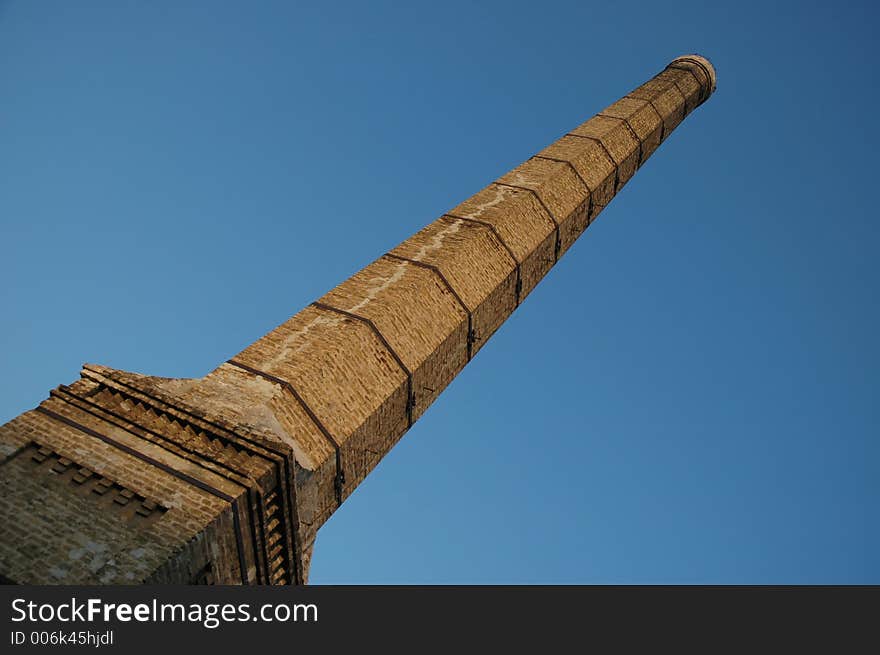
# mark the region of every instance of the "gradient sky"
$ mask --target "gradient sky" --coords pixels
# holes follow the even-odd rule
[[[475,359],[319,534],[311,578],[319,583],[880,583],[880,320],[878,276],[876,3],[571,3],[17,2],[0,2],[0,423],[34,406],[57,384],[75,380],[83,361],[165,376],[201,376],[424,225],[662,69],[675,56],[697,51],[711,59],[718,72],[718,92],[676,131]]]

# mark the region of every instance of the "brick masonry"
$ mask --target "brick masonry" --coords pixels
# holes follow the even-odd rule
[[[201,379],[165,379],[85,365],[79,381],[53,390],[47,400],[0,427],[0,582],[40,584],[123,584],[146,583],[223,584],[305,584],[317,530],[423,413],[680,122],[715,91],[715,71],[706,59],[692,55],[676,59],[662,72],[410,237]]]

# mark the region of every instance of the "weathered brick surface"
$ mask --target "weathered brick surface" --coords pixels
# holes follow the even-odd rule
[[[669,81],[674,85],[685,99],[685,107],[684,114],[687,115],[698,106],[702,98],[702,90],[697,79],[690,71],[679,69],[671,68],[664,71],[654,79],[663,82]]]
[[[0,428],[0,442],[17,446],[4,461],[0,478],[0,524],[9,530],[0,542],[0,566],[6,578],[38,584],[112,583],[125,584],[143,582],[156,572],[182,545],[199,534],[220,515],[230,510],[229,503],[102,441],[88,438],[83,432],[34,409]],[[35,471],[27,459],[27,445],[32,443],[49,449],[77,465],[77,469],[87,467],[94,475],[152,501],[166,510],[158,521],[138,526],[134,518],[100,508],[117,499],[91,491],[82,494],[66,476],[54,470]],[[231,530],[215,536],[210,554],[202,553],[204,561],[213,561],[221,580],[229,584],[241,584],[242,576]],[[50,399],[43,406],[117,439],[130,442],[122,432]],[[227,487],[230,494],[240,494],[243,490]]]
[[[268,334],[235,357],[235,361],[284,381],[296,391],[340,448],[343,479],[341,499],[348,496],[368,472],[407,429],[407,376],[383,342],[367,324],[326,309],[310,306]]]
[[[478,221],[492,226],[498,237],[510,252],[520,269],[520,301],[534,288],[555,262],[556,227],[552,218],[533,193],[526,190],[495,183],[484,189],[454,208],[448,215],[468,221]]]
[[[445,216],[430,224],[392,250],[390,255],[434,267],[436,275],[447,282],[456,291],[467,311],[471,312],[473,336],[472,354],[476,353],[516,307],[516,262],[490,228],[482,224]]]
[[[562,255],[588,226],[590,193],[583,181],[571,166],[564,162],[538,158],[531,158],[499,179],[499,182],[523,189],[527,189],[534,193],[558,227],[559,235],[558,256]]]
[[[625,121],[638,138],[640,144],[639,165],[651,155],[660,144],[663,125],[661,117],[648,101],[625,97],[606,108],[600,115]]]
[[[652,105],[662,118],[664,127],[662,136],[663,140],[678,126],[685,116],[686,105],[684,94],[669,80],[660,80],[654,78],[629,94],[630,98],[648,101]]]
[[[431,223],[203,378],[174,381],[86,365],[81,380],[53,391],[49,399],[0,428],[0,580],[31,583],[100,583],[285,584],[306,582],[317,530],[470,360],[675,127],[715,90],[715,71],[705,59],[692,55],[675,60],[662,72]]]
[[[412,419],[418,418],[467,362],[467,312],[434,272],[399,259],[384,256],[359,272],[321,298],[319,303],[370,322],[411,375],[413,400]]]
[[[568,163],[579,176],[590,192],[590,222],[607,205],[614,196],[616,179],[616,167],[608,152],[599,141],[572,135],[565,135],[538,153],[537,157]]]
[[[640,142],[625,120],[610,117],[602,115],[597,115],[571,131],[571,135],[594,140],[600,143],[615,165],[617,176],[615,191],[633,176],[639,163]]]

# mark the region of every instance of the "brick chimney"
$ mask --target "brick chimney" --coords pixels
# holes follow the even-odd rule
[[[169,380],[85,364],[78,382],[56,388],[44,402],[0,427],[0,581],[36,584],[131,584],[136,583],[305,584],[316,532],[471,359],[672,131],[715,90],[715,70],[704,57],[690,55],[674,59],[662,72],[443,215],[202,378]]]

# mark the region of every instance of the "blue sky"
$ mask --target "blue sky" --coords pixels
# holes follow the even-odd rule
[[[659,71],[676,55],[699,51],[718,71],[718,92],[680,127],[320,534],[311,572],[315,583],[880,583],[880,387],[876,190],[876,6],[869,3],[620,3],[560,2],[411,3],[21,2],[0,2],[0,367],[0,422],[34,406],[58,383],[73,381],[83,361],[165,376],[200,376],[439,215]]]

